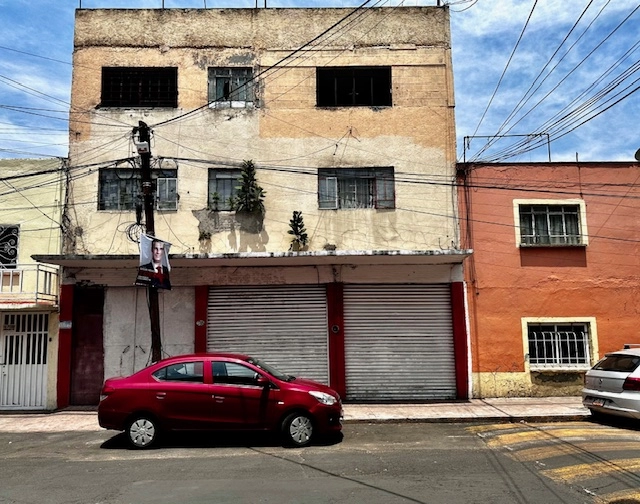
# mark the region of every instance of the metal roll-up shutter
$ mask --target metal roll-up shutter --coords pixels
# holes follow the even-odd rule
[[[209,289],[207,339],[207,350],[211,352],[228,352],[243,353],[259,359],[289,374],[313,379],[328,384],[328,347],[326,294],[324,286],[309,286],[281,286],[213,287]]]
[[[346,392],[346,400],[359,401],[413,401],[456,398],[455,368],[450,287],[447,283],[434,285],[391,285],[344,286]]]

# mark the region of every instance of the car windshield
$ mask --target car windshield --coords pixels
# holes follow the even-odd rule
[[[246,361],[254,365],[275,377],[280,380],[285,381],[292,381],[295,377],[287,374],[280,371],[274,367],[267,364],[257,359],[250,358]]]
[[[635,370],[640,363],[640,356],[620,354],[611,354],[613,355],[608,355],[594,366],[594,369],[606,371],[625,372],[631,372]]]

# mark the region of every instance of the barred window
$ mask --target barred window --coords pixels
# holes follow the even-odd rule
[[[99,187],[98,210],[134,210],[137,202],[142,202],[141,173],[139,169],[121,168],[104,168],[99,171]],[[156,187],[156,209],[161,210],[177,210],[177,189],[176,185],[177,169],[153,169],[151,175]]]
[[[178,88],[177,83],[177,68],[173,67],[164,68],[160,67],[102,67],[101,107],[177,107]]]
[[[254,106],[253,70],[251,68],[221,67],[211,67],[208,71],[208,99],[211,107],[218,108],[242,108]]]
[[[318,169],[318,197],[320,209],[345,209],[364,208],[391,209],[395,208],[395,196],[394,169],[389,167],[383,168],[356,168]]]
[[[580,210],[578,205],[542,205],[528,204],[519,206],[521,245],[582,245],[582,238],[580,228]]]
[[[233,200],[237,193],[237,189],[240,184],[241,170],[237,169],[213,168],[209,169],[208,192],[208,205],[210,209],[217,211],[230,211],[233,207]]]
[[[17,225],[0,225],[0,268],[16,268],[17,264],[18,250],[19,228]]]
[[[553,368],[572,367],[583,369],[590,365],[589,338],[589,323],[537,324],[530,324],[528,326],[529,360],[531,368]]]

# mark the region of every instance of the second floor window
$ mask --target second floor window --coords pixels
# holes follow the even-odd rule
[[[18,248],[19,227],[14,225],[0,225],[0,268],[7,268],[12,269],[17,267]]]
[[[213,168],[209,170],[208,205],[210,209],[217,211],[228,211],[232,210],[233,206],[232,202],[235,197],[237,192],[237,188],[240,184],[239,180],[241,176],[241,170],[237,169]]]
[[[177,67],[102,67],[101,107],[177,107],[178,88],[177,83]]]
[[[216,108],[226,108],[230,107],[237,108],[251,107],[254,103],[253,80],[253,72],[251,68],[222,67],[211,67],[208,71],[208,100],[211,107]]]
[[[391,85],[391,67],[322,67],[316,69],[317,77],[317,107],[324,107],[378,106],[392,106]]]
[[[141,174],[140,169],[118,168],[106,168],[99,171],[99,195],[98,210],[134,210],[137,203],[142,201]],[[156,209],[161,210],[177,210],[177,170],[173,169],[154,170],[152,172],[152,179],[155,183],[156,189]]]
[[[520,229],[521,245],[580,245],[582,241],[580,226],[580,209],[578,205],[567,205],[528,204],[519,206]]]
[[[356,168],[318,169],[318,197],[320,209],[347,209],[364,208],[391,209],[395,207],[394,170],[388,166],[384,168]]]

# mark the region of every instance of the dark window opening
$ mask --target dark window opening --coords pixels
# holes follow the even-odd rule
[[[178,90],[177,85],[177,68],[171,67],[166,68],[158,67],[102,67],[102,76],[101,107],[177,107]]]
[[[391,87],[391,67],[324,67],[317,69],[317,106],[321,107],[364,106],[392,106]]]

